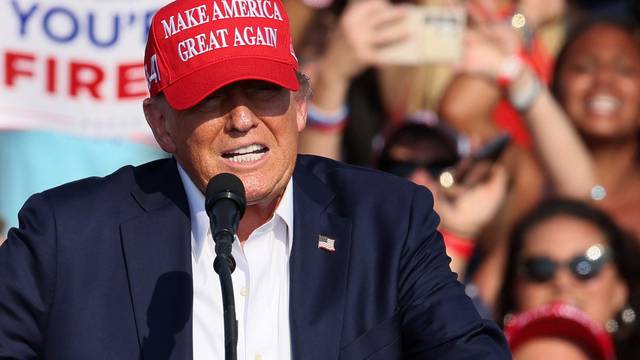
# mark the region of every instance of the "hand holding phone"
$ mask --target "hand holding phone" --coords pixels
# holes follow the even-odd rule
[[[449,196],[443,192],[439,192],[438,198],[436,202],[437,211],[441,218],[441,226],[446,229],[457,234],[472,238],[475,238],[485,226],[489,222],[494,218],[505,198],[507,193],[508,175],[506,169],[499,164],[494,164],[486,181],[481,182],[475,186],[468,188],[456,188],[456,192],[455,197]]]
[[[463,7],[439,6],[423,6],[409,5],[408,14],[405,20],[405,24],[409,32],[409,36],[402,41],[391,43],[377,49],[377,57],[381,63],[396,65],[416,65],[428,63],[453,63],[462,58],[464,32],[466,25],[466,13]]]
[[[498,160],[511,140],[511,136],[507,133],[503,133],[490,141],[482,147],[467,157],[463,158],[456,166],[441,173],[439,177],[440,184],[445,188],[452,188],[454,185],[470,187],[485,180],[490,173],[494,163]]]

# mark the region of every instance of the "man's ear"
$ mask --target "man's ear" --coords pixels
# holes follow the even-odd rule
[[[171,116],[167,112],[168,104],[162,104],[160,99],[148,98],[143,101],[143,109],[146,120],[151,129],[154,136],[157,142],[163,150],[169,153],[174,153],[176,150],[168,125],[169,120],[167,116]]]
[[[307,112],[308,100],[305,98],[299,98],[295,96],[296,107],[297,127],[298,132],[302,132],[306,126],[307,118]]]

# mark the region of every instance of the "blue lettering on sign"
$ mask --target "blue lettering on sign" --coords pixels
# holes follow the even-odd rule
[[[105,12],[86,9],[82,10],[63,5],[53,6],[44,1],[40,3],[32,1],[28,6],[25,1],[15,0],[10,0],[15,15],[18,19],[19,29],[18,33],[21,38],[27,38],[30,33],[41,31],[47,40],[57,43],[69,43],[84,37],[93,45],[99,48],[107,48],[117,45],[118,41],[132,31],[137,33],[142,44],[146,43],[152,17],[157,9],[141,9],[136,12],[125,12],[105,14]]]
[[[18,4],[15,0],[12,0],[11,3],[14,10],[19,18],[20,22],[20,35],[23,36],[26,34],[26,23],[28,20],[34,13],[37,9],[37,4],[33,4],[30,9],[25,12],[21,11]]]
[[[144,29],[143,42],[146,43],[151,24],[153,17],[153,16],[157,10],[158,9],[154,9],[154,10],[149,11],[145,14],[144,23]]]
[[[48,37],[57,42],[64,43],[71,41],[78,35],[79,27],[78,20],[70,10],[60,7],[55,7],[48,10],[45,15],[43,21],[43,26],[44,30]],[[56,28],[52,24],[54,17],[59,14],[67,18],[71,26],[71,31],[66,35],[58,35],[52,30]]]
[[[102,41],[96,38],[95,34],[96,30],[95,22],[95,14],[91,13],[89,15],[89,38],[92,43],[100,47],[108,47],[113,45],[118,40],[120,29],[120,19],[118,15],[113,17],[113,29],[111,39],[105,42]]]

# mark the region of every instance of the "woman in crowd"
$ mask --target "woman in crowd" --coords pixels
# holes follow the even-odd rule
[[[447,254],[452,258],[451,267],[463,280],[468,263],[477,245],[477,237],[487,223],[492,220],[503,201],[506,189],[507,175],[503,168],[489,160],[469,166],[468,175],[465,180],[454,183],[453,175],[456,169],[460,169],[469,158],[468,154],[461,154],[459,150],[461,141],[455,132],[440,123],[429,123],[424,116],[415,115],[402,125],[391,132],[388,136],[377,160],[377,168],[384,171],[403,177],[419,185],[425,186],[431,190],[434,196],[434,205],[441,218],[439,229],[444,237]]]
[[[513,103],[525,120],[534,145],[531,156],[538,160],[537,173],[547,177],[546,183],[532,184],[529,193],[554,193],[575,198],[595,200],[597,206],[602,207],[622,226],[640,236],[640,226],[636,220],[640,214],[640,207],[634,205],[640,201],[640,163],[638,158],[638,132],[640,124],[640,104],[637,100],[640,96],[640,44],[633,27],[611,20],[582,24],[571,33],[565,45],[558,55],[551,90],[547,88],[526,63],[501,43],[503,28],[496,27],[470,35],[466,60],[463,68],[466,72],[482,76],[486,80],[501,84],[504,97]],[[505,261],[505,237],[497,237],[498,243],[480,268],[475,278],[485,300],[492,307],[499,285],[495,274],[501,272]],[[510,212],[508,205],[504,212]]]
[[[614,344],[611,336],[601,324],[595,321],[575,306],[559,302],[551,304],[518,313],[510,317],[504,324],[504,332],[514,359],[519,360],[538,360],[543,358],[547,360],[615,360]]]
[[[638,261],[640,257],[636,243],[604,213],[598,209],[580,201],[563,199],[549,199],[543,202],[516,224],[513,231],[507,258],[507,265],[497,305],[497,321],[502,322],[516,312],[531,310],[557,302],[567,303],[578,308],[591,318],[606,327],[613,335],[618,359],[640,359],[639,334],[637,316],[640,305],[640,269]]]
[[[609,21],[583,24],[569,40],[559,55],[552,90],[586,145],[594,168],[597,187],[593,189],[592,197],[599,200],[598,204],[614,217],[620,225],[640,235],[640,224],[637,220],[640,215],[640,209],[637,205],[640,200],[640,145],[639,141],[640,117],[640,44],[636,27]],[[562,171],[571,172],[571,168],[567,165]]]
[[[541,2],[537,0],[472,0],[460,1],[438,0],[370,0],[364,1],[302,0],[306,5],[327,8],[314,12],[315,17],[320,18],[330,10],[339,16],[328,16],[331,21],[313,22],[309,16],[292,16],[292,23],[302,23],[306,19],[310,19],[305,26],[299,26],[302,41],[295,45],[304,72],[310,76],[314,91],[310,104],[307,126],[301,137],[301,151],[318,154],[362,165],[369,165],[372,153],[372,141],[377,134],[399,124],[409,115],[423,110],[436,111],[443,91],[453,76],[452,62],[439,60],[408,66],[391,59],[380,51],[409,39],[412,35],[407,21],[416,9],[408,5],[428,6],[437,9],[450,16],[465,7],[483,8],[485,16],[506,21],[526,15],[527,21],[522,33],[526,32],[526,42],[542,70],[548,72],[551,56],[546,44],[548,39],[556,38],[557,29],[548,33],[549,28],[561,28],[555,24],[565,10],[564,0]],[[293,7],[299,0],[288,0],[289,7]],[[309,39],[317,40],[310,46],[305,46]],[[327,41],[316,41],[324,35]],[[451,7],[456,3],[460,8]],[[329,22],[333,26],[324,26]]]

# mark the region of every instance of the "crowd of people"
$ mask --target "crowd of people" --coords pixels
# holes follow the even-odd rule
[[[368,212],[357,206],[381,206],[380,194],[363,194],[368,188],[380,190],[387,184],[415,184],[429,188],[449,263],[483,320],[473,320],[476,327],[488,318],[504,330],[515,359],[635,359],[640,358],[640,228],[640,62],[640,17],[635,1],[512,0],[418,1],[357,0],[284,0],[300,74],[278,84],[291,91],[305,90],[291,95],[258,82],[245,82],[242,74],[213,89],[223,95],[190,99],[188,106],[170,102],[184,95],[177,90],[165,100],[166,88],[145,101],[145,114],[160,146],[178,161],[180,180],[202,190],[211,175],[222,168],[208,168],[205,144],[214,133],[230,144],[258,125],[248,123],[251,116],[229,106],[230,130],[203,125],[203,118],[222,101],[251,102],[275,139],[257,150],[275,152],[283,146],[281,162],[267,172],[246,174],[245,185],[270,199],[267,213],[253,202],[251,225],[241,224],[239,236],[244,245],[262,223],[270,224],[290,177],[300,173],[291,149],[389,173],[408,180],[378,178],[363,169],[348,171],[365,185],[349,187],[359,196],[343,203],[343,208],[361,222],[354,232],[394,210]],[[460,57],[454,61],[401,65],[381,55],[381,50],[409,40],[416,30],[406,21],[414,11],[426,7],[441,14],[463,11],[465,18]],[[334,174],[344,170],[338,165],[302,158],[302,166]],[[396,217],[403,225],[410,220],[398,218],[408,205],[395,199],[385,206],[398,206]],[[182,202],[196,228],[192,196]],[[25,219],[46,207],[35,197]],[[140,191],[140,203],[147,201],[142,193],[163,186],[145,177],[151,185]],[[455,25],[431,18],[431,31]],[[279,105],[285,113],[280,124],[271,118]],[[374,323],[384,317],[371,310],[375,319],[360,319],[359,325]],[[29,227],[15,237],[43,236]],[[264,189],[261,180],[273,174],[273,189]],[[482,325],[490,338],[495,339],[491,325]],[[231,152],[226,159],[245,156]],[[390,229],[377,224],[384,234]],[[426,195],[424,206],[432,206]]]
[[[313,89],[307,129],[301,135],[301,150],[387,171],[431,189],[451,264],[483,315],[503,325],[508,317],[560,301],[577,307],[612,335],[618,359],[638,358],[637,294],[640,289],[640,270],[633,266],[639,255],[638,201],[640,194],[639,150],[640,104],[640,36],[636,2],[554,1],[515,1],[417,2],[423,6],[463,6],[467,16],[463,56],[456,62],[400,66],[381,57],[378,50],[415,36],[403,21],[414,8],[406,3],[371,0],[354,2],[288,2],[297,26],[301,65],[310,76]],[[487,150],[502,137],[509,138],[508,145],[486,157]],[[588,258],[593,251],[603,252],[597,259]]]

